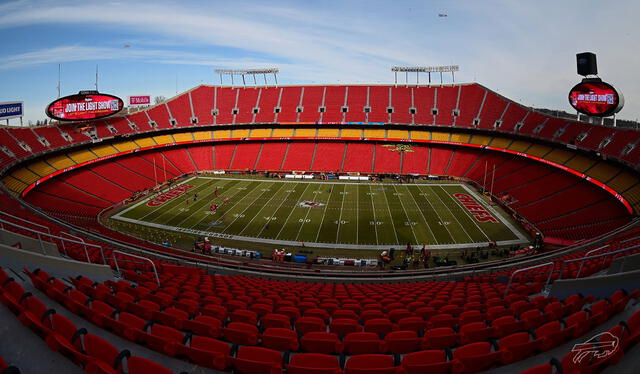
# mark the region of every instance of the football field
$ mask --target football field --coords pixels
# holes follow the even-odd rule
[[[237,178],[223,176],[219,177],[192,177],[159,194],[153,195],[124,208],[110,218],[148,227],[201,236],[262,243],[329,248],[374,249],[424,244],[433,249],[475,247],[495,240],[499,245],[523,244],[529,241],[521,229],[509,220],[504,212],[491,205],[470,187],[460,183],[401,183],[357,182]]]

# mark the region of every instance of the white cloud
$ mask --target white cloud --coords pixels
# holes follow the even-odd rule
[[[316,2],[248,1],[226,2],[162,1],[144,2],[23,0],[0,5],[0,33],[6,33],[13,27],[39,25],[74,25],[91,30],[105,28],[131,34],[133,49],[66,45],[0,57],[0,68],[5,70],[53,62],[100,60],[139,60],[165,64],[232,67],[274,65],[281,67],[284,78],[292,82],[389,82],[394,78],[389,69],[392,65],[431,65],[455,63],[461,65],[460,81],[477,81],[523,103],[567,109],[566,92],[579,79],[575,72],[575,53],[588,49],[598,53],[602,76],[622,88],[628,101],[622,117],[635,118],[640,116],[640,76],[634,73],[640,54],[633,48],[639,37],[634,18],[640,8],[640,4],[632,1],[603,2],[592,0],[582,0],[521,2],[502,0],[475,2],[444,2],[328,1]],[[437,13],[448,13],[446,20],[438,18]],[[180,48],[182,42],[189,47]]]

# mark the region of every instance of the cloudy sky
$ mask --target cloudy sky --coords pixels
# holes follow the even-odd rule
[[[637,23],[640,2],[632,0],[604,1],[600,0],[526,1],[502,0],[468,1],[418,0],[412,1],[344,0],[164,1],[134,1],[0,0],[0,101],[24,100],[28,120],[44,119],[44,106],[57,96],[58,65],[61,64],[62,96],[93,88],[97,64],[100,72],[99,91],[123,96],[138,94],[171,96],[200,84],[220,83],[213,68],[258,68],[275,66],[280,68],[279,82],[284,84],[325,83],[393,83],[393,65],[459,65],[461,70],[456,76],[457,82],[477,82],[525,105],[568,110],[567,91],[580,80],[575,67],[575,53],[589,51],[597,53],[599,75],[624,93],[626,105],[618,117],[635,120],[640,117],[640,27]]]

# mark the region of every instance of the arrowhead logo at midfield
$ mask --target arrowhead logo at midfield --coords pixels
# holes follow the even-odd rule
[[[298,206],[303,207],[314,207],[323,206],[326,204],[322,203],[311,201],[306,200],[299,203],[298,202]]]

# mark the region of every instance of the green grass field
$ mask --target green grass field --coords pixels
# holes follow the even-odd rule
[[[149,204],[156,195],[124,208],[111,217],[113,220],[149,228],[234,241],[238,241],[238,247],[242,247],[242,242],[267,243],[273,245],[301,246],[321,248],[374,249],[405,246],[409,242],[415,245],[424,244],[433,249],[476,247],[495,240],[499,245],[528,243],[528,239],[515,224],[506,218],[506,214],[491,206],[473,189],[460,183],[411,183],[407,184],[356,182],[318,181],[310,182],[274,179],[236,178],[223,176],[191,178],[181,183],[191,187],[183,194],[164,201],[161,205]],[[474,216],[474,212],[464,207],[454,194],[464,194],[488,213],[494,222],[481,222]],[[212,204],[219,205],[215,212],[209,211]]]

